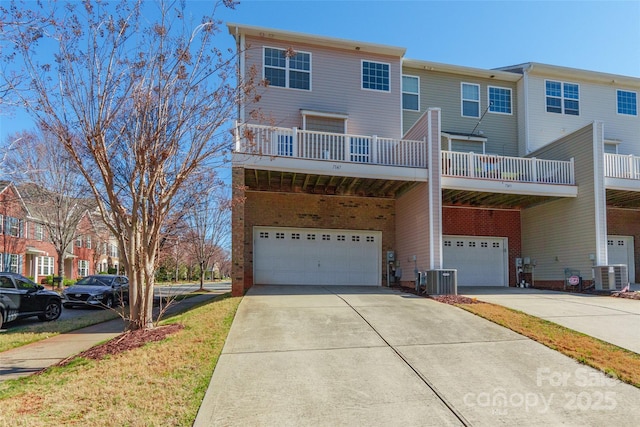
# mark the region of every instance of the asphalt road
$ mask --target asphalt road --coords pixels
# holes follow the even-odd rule
[[[155,297],[163,297],[163,298],[185,294],[199,290],[199,284],[190,283],[186,284],[179,284],[154,287],[154,293]],[[59,320],[70,319],[90,315],[102,309],[94,307],[84,308],[77,307],[72,309],[63,308]],[[29,317],[31,318],[22,319],[3,325],[3,329],[11,329],[19,326],[23,326],[40,323],[37,317]],[[221,291],[223,292],[231,290],[231,281],[225,282],[205,283],[204,288],[209,291]]]

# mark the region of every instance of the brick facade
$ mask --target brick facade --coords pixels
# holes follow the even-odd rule
[[[233,211],[233,295],[241,295],[253,285],[253,245],[252,238],[254,226],[302,227],[315,228],[359,230],[374,230],[382,232],[382,255],[388,250],[392,250],[395,242],[395,201],[391,199],[359,197],[317,195],[297,193],[263,192],[249,191],[239,188],[234,188],[234,198],[244,196],[244,204]],[[243,176],[242,170],[233,170],[234,183]],[[383,270],[385,265],[382,259]],[[386,270],[380,274],[386,274]]]
[[[521,252],[521,228],[520,211],[514,210],[481,209],[444,206],[442,216],[443,235],[481,236],[492,237],[507,237],[509,252],[508,257],[509,279],[509,285],[513,286],[516,282],[515,258],[523,256]]]

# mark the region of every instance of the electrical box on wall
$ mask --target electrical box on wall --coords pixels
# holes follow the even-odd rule
[[[395,259],[395,255],[394,251],[387,251],[387,261],[394,261]]]

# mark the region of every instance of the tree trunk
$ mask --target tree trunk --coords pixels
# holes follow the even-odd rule
[[[205,263],[200,263],[200,269],[199,273],[200,277],[200,289],[201,291],[204,290],[204,285],[205,267]]]

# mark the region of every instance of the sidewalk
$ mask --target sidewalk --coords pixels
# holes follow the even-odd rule
[[[115,337],[124,331],[124,321],[120,318],[55,336],[47,339],[0,353],[0,381],[9,380],[31,375],[103,342]],[[225,291],[221,291],[185,299],[175,304],[165,313],[164,318],[170,315],[185,311],[199,304],[221,295]]]

